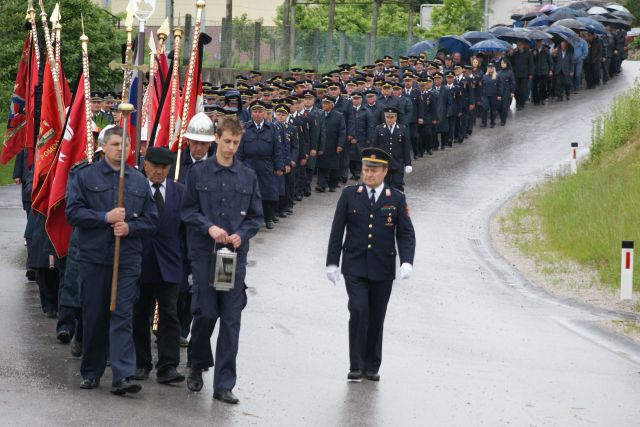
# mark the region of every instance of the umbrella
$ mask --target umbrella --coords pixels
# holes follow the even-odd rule
[[[504,45],[504,41],[494,39],[492,40],[484,40],[477,43],[473,45],[470,49],[471,51],[478,52],[484,51],[484,52],[507,51],[508,47]]]
[[[545,32],[540,30],[531,30],[526,34],[529,39],[532,40],[547,40],[551,38],[551,36]]]
[[[557,7],[557,6],[553,4],[544,4],[539,10],[539,12],[551,12],[558,8]]]
[[[424,40],[413,45],[407,50],[407,56],[418,55],[423,52],[432,52],[437,50],[437,43],[432,40]]]
[[[564,19],[562,20],[557,21],[552,25],[554,26],[561,25],[565,27],[569,28],[575,31],[576,30],[578,31],[587,29],[584,24],[575,19]]]
[[[576,19],[585,26],[587,30],[593,33],[602,34],[606,34],[606,30],[604,26],[601,22],[595,20],[587,17],[580,17]]]
[[[548,18],[549,20],[554,22],[559,20],[566,19],[572,19],[576,16],[572,13],[561,11],[554,11]]]
[[[620,18],[626,21],[630,22],[634,20],[635,20],[635,16],[628,12],[622,11],[615,11],[610,14],[617,18]]]
[[[592,7],[596,5],[597,5],[597,3],[592,1],[577,1],[569,4],[567,7],[577,10],[587,10]]]
[[[571,29],[561,26],[551,26],[547,31],[553,38],[554,42],[558,43],[561,41],[565,41],[573,46],[577,43],[579,38],[577,36]]]
[[[543,15],[542,15],[530,21],[527,26],[529,27],[533,27],[549,25],[551,22],[547,16]]]
[[[608,17],[601,15],[593,15],[591,18],[596,21],[600,22],[604,25],[610,26],[615,28],[619,28],[627,31],[631,29],[630,25],[626,21],[616,18],[612,17]]]
[[[471,43],[470,43],[462,37],[457,35],[449,35],[439,38],[438,45],[444,49],[446,53],[450,53],[459,52],[464,56],[468,56],[470,51]]]
[[[509,18],[515,21],[520,21],[523,16],[523,14],[512,14]]]
[[[610,4],[606,6],[605,7],[605,8],[611,11],[623,11],[629,13],[631,12],[625,7],[621,5],[617,4]]]
[[[597,15],[604,14],[608,13],[607,9],[604,8],[599,6],[595,6],[591,8],[587,10],[587,12],[592,15]]]
[[[532,20],[541,15],[541,13],[539,12],[531,12],[524,14],[520,19],[520,21],[528,21]]]
[[[505,26],[497,26],[495,27],[490,29],[490,32],[496,36],[513,31],[513,28]]]
[[[472,44],[474,44],[480,41],[494,39],[497,37],[495,35],[489,32],[475,31],[469,31],[461,35],[462,37]]]
[[[525,33],[523,32],[510,31],[510,32],[499,35],[498,36],[499,39],[512,43],[523,42],[529,43],[530,41],[527,37]]]

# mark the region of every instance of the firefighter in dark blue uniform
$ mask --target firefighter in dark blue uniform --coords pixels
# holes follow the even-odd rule
[[[81,369],[82,378],[81,388],[89,389],[97,387],[106,365],[108,351],[112,372],[112,393],[120,395],[127,393],[137,393],[142,387],[138,384],[130,382],[129,378],[134,375],[136,366],[132,329],[133,306],[138,293],[137,281],[140,274],[142,250],[141,236],[154,232],[158,216],[157,211],[147,180],[141,173],[127,165],[124,177],[124,208],[117,208],[120,159],[123,153],[121,128],[112,128],[105,133],[103,148],[106,157],[99,162],[79,167],[68,184],[67,193],[66,215],[69,222],[77,231],[77,253],[84,333]],[[114,235],[121,237],[119,271],[115,312],[110,313],[109,306],[113,267]]]
[[[193,321],[191,331],[191,370],[187,379],[188,390],[199,391],[203,388],[202,371],[215,365],[210,342],[216,322],[220,320],[219,336],[217,340],[214,379],[214,398],[227,403],[238,403],[232,391],[236,382],[236,363],[242,311],[246,304],[245,279],[249,241],[259,230],[263,222],[263,212],[258,179],[255,171],[237,159],[235,155],[239,147],[244,128],[236,118],[225,118],[219,121],[216,131],[217,150],[215,156],[197,164],[190,171],[184,196],[182,218],[187,225],[187,239],[194,284],[192,303]],[[218,291],[210,285],[213,252],[224,247],[235,250],[237,254],[234,287],[227,291]]]
[[[406,127],[397,123],[398,109],[391,107],[385,107],[384,112],[385,124],[376,127],[373,140],[371,145],[382,150],[390,155],[389,170],[384,181],[392,187],[402,191],[404,186],[404,175],[412,173],[411,158],[411,147],[407,132]]]
[[[326,264],[327,277],[335,284],[339,281],[340,271],[338,267],[342,253],[342,266],[341,271],[344,276],[349,300],[348,306],[350,314],[349,327],[349,342],[350,364],[348,379],[358,381],[364,378],[374,381],[380,380],[378,372],[381,364],[383,327],[386,310],[396,272],[396,254],[400,257],[400,278],[404,279],[411,276],[416,243],[414,230],[404,194],[386,185],[384,181],[390,159],[388,153],[376,148],[367,148],[362,151],[363,170],[361,175],[363,184],[345,188],[338,202],[331,229]]]

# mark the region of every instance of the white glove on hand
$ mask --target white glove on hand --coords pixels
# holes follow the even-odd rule
[[[400,267],[400,279],[406,279],[410,278],[413,273],[413,269],[411,264],[407,263],[403,263]]]
[[[411,174],[413,169],[412,170],[412,166],[405,166],[405,174]]]
[[[327,266],[326,267],[326,275],[327,279],[333,283],[335,285],[337,285],[340,279],[340,271],[338,266],[336,265],[329,265]]]

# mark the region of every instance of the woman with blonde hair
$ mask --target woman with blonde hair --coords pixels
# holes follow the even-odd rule
[[[497,97],[499,93],[499,79],[493,62],[489,62],[487,66],[487,71],[482,77],[481,102],[483,111],[482,114],[482,122],[481,127],[486,129],[487,123],[487,115],[490,114],[490,127],[495,128],[495,123],[497,104]]]

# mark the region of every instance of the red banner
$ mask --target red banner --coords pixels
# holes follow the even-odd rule
[[[24,44],[22,51],[22,55],[19,63],[10,106],[6,130],[4,135],[2,152],[0,155],[0,163],[6,164],[17,154],[25,148],[29,146],[34,134],[33,129],[33,115],[29,115],[28,103],[29,99],[33,94],[30,90],[30,65],[32,57],[36,58],[32,55],[33,47],[31,42],[32,34],[33,33],[29,32]],[[37,69],[36,72],[36,80],[35,84],[37,84]]]
[[[72,227],[68,224],[65,214],[65,196],[69,172],[73,166],[85,158],[85,152],[89,138],[93,138],[92,134],[87,136],[84,82],[84,77],[82,73],[79,78],[72,104],[70,109],[64,134],[59,150],[59,154],[52,165],[50,173],[52,177],[48,201],[48,211],[45,226],[46,231],[59,258],[66,256],[72,231]]]

